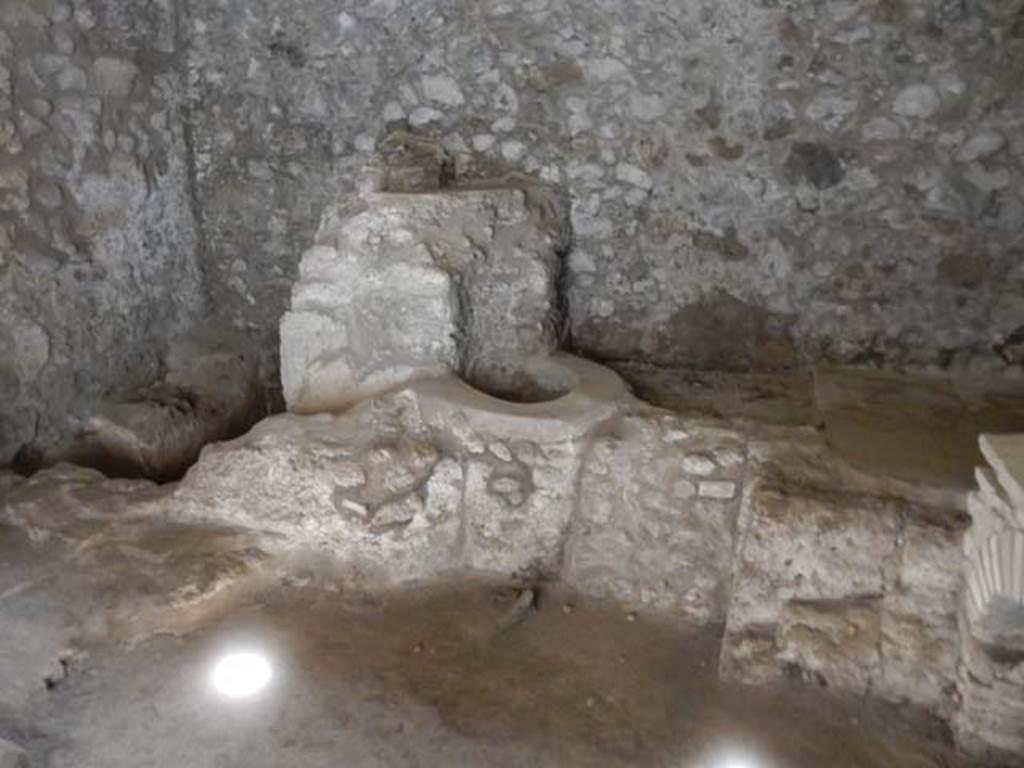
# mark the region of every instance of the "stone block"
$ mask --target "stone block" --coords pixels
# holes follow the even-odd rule
[[[281,365],[285,399],[292,412],[339,410],[413,380],[455,372],[486,391],[516,399],[531,399],[530,382],[522,373],[523,360],[558,348],[562,323],[555,285],[568,244],[568,211],[564,198],[544,186],[504,184],[406,193],[370,193],[364,211],[348,217],[342,205],[326,212],[315,246],[303,256],[289,311],[281,322]]]
[[[909,700],[941,715],[952,709],[956,662],[956,614],[963,519],[955,510],[931,509],[878,493],[870,481],[860,486],[831,453],[805,446],[794,450],[781,443],[757,448],[740,521],[730,603],[720,665],[722,676],[757,684],[790,674],[842,690],[877,694],[892,700]]]
[[[5,594],[0,631],[0,709],[25,707],[42,689],[44,680],[67,674],[58,660],[77,644],[106,641],[133,642],[161,633],[187,632],[223,608],[263,575],[265,536],[218,521],[210,524],[185,524],[162,514],[172,488],[147,481],[111,479],[94,470],[62,464],[39,471],[0,497],[0,523],[6,538],[5,556],[13,555],[15,567],[2,587],[18,586]],[[20,562],[35,563],[31,582],[16,576]]]
[[[725,430],[685,426],[665,411],[625,418],[595,442],[585,460],[579,490],[578,510],[566,548],[563,579],[583,592],[669,611],[701,623],[724,620],[739,499],[735,491],[743,472],[744,452],[740,436]],[[695,472],[700,476],[712,474],[723,479],[699,482],[720,490],[709,498],[697,498],[694,482],[687,476]]]
[[[780,613],[777,642],[780,649],[778,658],[782,671],[807,678],[816,683],[862,694],[869,693],[872,680],[878,676],[881,663],[880,642],[882,636],[878,597],[859,597],[839,600],[793,600],[785,604]]]
[[[557,576],[565,537],[575,504],[571,478],[575,477],[579,467],[581,447],[571,441],[553,444],[520,443],[512,446],[513,459],[509,461],[468,460],[465,503],[466,525],[465,560],[472,569],[499,573],[508,576],[532,578],[551,578]]]
[[[462,466],[445,459],[439,449],[427,440],[405,430],[395,413],[381,413],[379,404],[368,403],[345,414],[305,416],[286,414],[267,418],[240,439],[208,446],[174,493],[169,512],[186,520],[220,520],[263,532],[270,547],[285,550],[306,549],[330,551],[352,577],[388,583],[432,577],[457,565],[457,538],[461,526]]]

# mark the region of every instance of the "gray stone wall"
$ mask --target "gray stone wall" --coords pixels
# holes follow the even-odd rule
[[[482,158],[533,172],[571,190],[575,239],[568,284],[574,346],[589,356],[682,365],[772,368],[814,358],[914,366],[1001,366],[1024,336],[1024,130],[1024,13],[1020,3],[989,0],[885,0],[820,2],[557,0],[187,0],[191,98],[195,107],[198,191],[213,299],[234,323],[264,336],[268,370],[274,370],[276,330],[300,254],[310,245],[324,201],[353,191],[361,167],[387,130],[400,126],[441,138],[465,171]]]
[[[172,0],[77,0],[73,3],[48,0],[1,0],[0,5],[0,465],[9,460],[24,446],[48,447],[68,436],[99,399],[124,395],[159,374],[161,345],[198,312],[202,304],[183,117],[185,74],[179,43],[177,10]]]
[[[1020,3],[991,0],[886,0],[838,2],[490,0],[4,0],[0,19],[0,462],[25,445],[54,444],[99,397],[116,397],[159,375],[161,344],[200,312],[204,287],[224,323],[250,332],[263,347],[265,378],[277,380],[277,329],[302,252],[310,246],[324,205],[355,190],[361,169],[388,131],[406,129],[439,138],[455,156],[460,173],[505,167],[528,171],[570,190],[576,241],[566,278],[573,347],[592,357],[676,365],[777,368],[808,358],[914,366],[993,367],[1024,358],[1024,88],[1024,12]]]

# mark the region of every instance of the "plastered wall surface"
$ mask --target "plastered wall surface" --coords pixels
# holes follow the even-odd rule
[[[55,444],[69,436],[100,399],[121,397],[158,375],[163,343],[197,316],[202,303],[183,111],[185,88],[177,11],[171,0],[141,2],[5,0],[0,4],[0,465],[21,451]]]
[[[98,398],[117,398],[158,377],[165,340],[203,314],[204,293],[220,327],[244,331],[261,347],[263,379],[272,390],[278,383],[278,327],[301,258],[329,201],[354,199],[362,169],[387,135],[401,129],[441,140],[463,177],[509,169],[529,172],[569,191],[574,239],[564,278],[573,350],[593,358],[712,368],[777,369],[816,359],[889,366],[1018,371],[1024,356],[1023,130],[1024,13],[1019,4],[981,0],[833,2],[615,2],[420,0],[5,0],[0,15],[0,462],[23,447],[57,443]]]
[[[301,253],[309,245],[326,201],[353,191],[363,165],[388,130],[403,128],[441,138],[465,173],[483,161],[524,169],[569,189],[576,237],[567,280],[575,348],[592,357],[711,367],[775,368],[818,357],[868,364],[997,368],[1016,355],[1024,330],[1024,203],[1022,199],[1024,15],[1019,3],[964,1],[787,2],[642,0],[638,2],[337,0],[194,0],[187,5],[191,97],[196,115],[198,199],[210,252],[209,277],[215,301],[236,324],[268,337],[266,366],[274,368],[274,335]]]

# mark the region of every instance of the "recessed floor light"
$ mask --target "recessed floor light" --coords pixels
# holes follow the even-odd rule
[[[254,652],[235,652],[224,655],[214,666],[211,676],[211,684],[216,691],[226,697],[236,699],[251,697],[265,689],[272,677],[272,669],[269,661],[264,655]]]

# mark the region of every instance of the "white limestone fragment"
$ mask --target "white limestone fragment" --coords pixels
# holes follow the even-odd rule
[[[513,457],[511,452],[506,445],[500,442],[493,442],[488,445],[489,451],[500,460],[504,462],[511,462]]]
[[[934,115],[941,105],[940,98],[934,88],[926,84],[915,84],[905,88],[897,94],[893,103],[893,110],[897,115],[921,119],[926,119]]]
[[[667,107],[661,96],[656,94],[645,94],[636,92],[631,95],[630,100],[631,112],[636,119],[643,121],[651,121],[656,120],[664,116],[667,111]]]
[[[684,479],[680,479],[673,484],[672,489],[672,495],[679,499],[690,499],[697,495],[697,487],[690,481]]]
[[[491,130],[496,133],[506,133],[513,130],[516,125],[515,120],[511,117],[506,116],[492,122],[491,126]]]
[[[653,182],[650,176],[640,168],[634,165],[627,163],[619,163],[616,169],[616,178],[620,181],[645,190],[650,190],[653,186]]]
[[[374,137],[368,134],[364,133],[356,136],[354,143],[357,150],[364,152],[373,152],[376,147],[376,141]]]
[[[823,127],[826,131],[834,132],[843,126],[850,117],[857,109],[858,103],[855,99],[829,95],[824,95],[811,102],[805,113],[810,119]]]
[[[1006,138],[996,130],[983,130],[971,136],[957,151],[955,157],[958,162],[969,163],[992,156],[1000,151],[1006,144]]]
[[[496,137],[491,134],[476,134],[472,140],[472,145],[475,150],[479,152],[485,152],[491,149],[496,142]]]
[[[424,94],[431,101],[450,107],[456,107],[466,103],[463,94],[454,78],[446,74],[424,75],[421,81]]]
[[[337,15],[337,21],[339,33],[343,38],[355,30],[358,24],[355,18],[354,18],[348,13],[343,11]]]
[[[77,66],[69,65],[57,74],[57,83],[60,89],[64,91],[72,91],[85,90],[87,86],[87,76],[85,72]]]
[[[435,109],[428,107],[422,106],[414,109],[409,116],[409,124],[415,127],[420,127],[439,120],[443,117],[443,114]]]
[[[624,63],[618,59],[610,57],[603,57],[589,60],[584,64],[585,70],[590,77],[600,82],[604,82],[622,77],[628,73],[628,69]]]
[[[720,500],[728,500],[735,497],[736,489],[736,483],[729,481],[703,481],[699,483],[698,492],[700,497],[704,498]]]
[[[400,103],[396,101],[389,101],[384,107],[382,115],[384,122],[387,123],[399,121],[405,118],[406,114],[404,109]]]
[[[853,45],[864,42],[868,42],[874,38],[874,33],[872,28],[867,25],[861,25],[850,30],[841,31],[832,37],[832,40],[841,44]]]
[[[501,151],[504,158],[510,162],[515,162],[521,159],[526,152],[526,147],[520,142],[516,140],[509,140],[502,143]]]
[[[717,468],[716,462],[709,457],[701,454],[690,454],[683,457],[681,463],[682,469],[689,474],[699,476],[706,476],[712,474]]]

